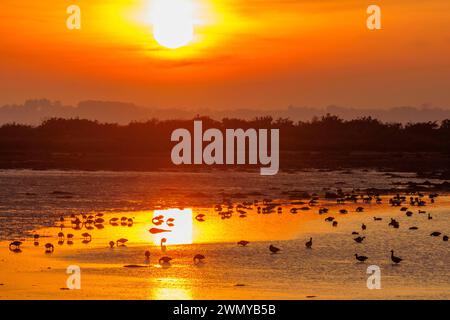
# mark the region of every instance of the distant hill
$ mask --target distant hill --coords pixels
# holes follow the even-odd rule
[[[220,120],[226,117],[231,117],[249,120],[256,117],[269,116],[275,118],[288,118],[294,121],[308,121],[316,117],[321,117],[327,114],[336,115],[345,120],[371,116],[384,122],[397,122],[401,123],[414,122],[439,121],[450,118],[450,108],[421,107],[419,108],[406,106],[386,109],[382,108],[376,109],[360,109],[336,106],[328,106],[322,109],[291,106],[274,110],[259,110],[248,108],[239,108],[228,110],[198,109],[194,110],[153,108],[136,105],[132,103],[101,101],[82,101],[75,106],[65,105],[57,101],[53,102],[47,99],[39,99],[35,100],[27,100],[24,104],[7,105],[0,107],[0,124],[13,123],[36,125],[49,118],[80,118],[110,123],[127,124],[133,121],[144,121],[155,118],[162,120],[169,119],[191,119],[198,114],[211,116],[213,119]]]

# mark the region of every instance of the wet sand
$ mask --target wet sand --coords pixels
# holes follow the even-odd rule
[[[35,246],[32,238],[24,238],[20,253],[8,251],[8,242],[0,242],[0,299],[450,299],[450,266],[449,243],[443,241],[442,235],[450,233],[450,196],[439,196],[434,204],[428,203],[423,207],[405,205],[413,214],[410,218],[398,207],[390,206],[386,195],[380,204],[345,203],[337,205],[335,201],[320,199],[317,205],[291,204],[297,200],[278,200],[283,213],[258,214],[255,205],[242,217],[234,210],[233,216],[227,220],[213,208],[196,208],[180,211],[161,208],[154,210],[104,214],[104,229],[72,230],[70,216],[65,216],[64,227],[60,229],[60,221],[54,221],[54,226],[32,231],[40,236],[39,245]],[[66,290],[66,269],[70,264],[81,267],[81,290]],[[373,264],[381,268],[381,290],[369,290],[366,285],[368,266]],[[162,215],[175,218],[172,228],[165,223],[155,226],[153,218]],[[113,226],[108,222],[113,217],[133,219],[133,225]],[[58,243],[57,232],[74,235],[73,244]],[[395,267],[390,260],[390,249],[405,260]],[[126,246],[110,248],[108,242],[127,237]],[[171,267],[162,267],[157,261],[163,256],[173,257]],[[203,254],[206,258],[203,264],[197,265],[192,261],[195,254]],[[367,238],[360,244],[356,243],[351,231],[356,231]],[[55,251],[51,254],[45,254],[44,243],[54,243]],[[270,254],[268,247],[270,243],[282,249],[279,254]],[[391,217],[400,221],[400,228],[396,229],[388,226]],[[357,263],[354,253],[370,257],[365,263]],[[171,231],[153,235],[148,230],[155,227]],[[323,219],[332,216],[339,222],[335,228]],[[92,234],[92,241],[82,244],[84,231]],[[167,237],[166,252],[162,252],[160,242],[162,237]],[[313,249],[305,249],[305,242],[313,237]],[[329,213],[319,215],[318,210],[323,206],[329,208]],[[251,241],[245,248],[235,243],[240,240]],[[432,231],[443,232],[438,238],[429,236]],[[291,213],[292,207],[309,209]],[[143,256],[147,249],[151,254],[149,261]],[[204,221],[196,220],[197,214],[204,214]],[[364,207],[364,212],[355,212],[358,206]],[[343,208],[348,209],[348,214],[338,213]],[[383,221],[374,221],[373,216],[381,217]],[[368,227],[366,231],[361,230],[362,222]],[[137,265],[141,268],[127,268],[126,265]],[[412,226],[417,226],[419,230],[408,230]],[[428,212],[433,216],[432,221],[427,218]]]

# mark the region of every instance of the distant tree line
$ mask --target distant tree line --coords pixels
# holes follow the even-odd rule
[[[280,128],[280,150],[285,151],[309,151],[336,152],[340,151],[423,152],[450,152],[450,120],[435,122],[409,123],[405,125],[398,123],[384,123],[370,117],[366,117],[347,121],[330,114],[304,122],[294,122],[288,119],[274,119],[270,117],[260,117],[250,121],[228,118],[218,121],[205,117],[197,117],[203,121],[204,130],[211,128],[225,129],[272,128]],[[81,119],[63,119],[53,118],[42,122],[39,126],[31,126],[12,123],[0,126],[0,153],[53,152],[100,153],[142,155],[148,155],[154,152],[169,152],[175,143],[170,140],[171,133],[178,128],[193,129],[193,120],[161,120],[154,119],[144,122],[134,122],[124,125],[105,123]]]

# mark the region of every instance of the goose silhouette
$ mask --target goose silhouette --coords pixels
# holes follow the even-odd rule
[[[115,242],[114,241],[110,241],[109,244],[110,248],[113,248],[115,244]]]
[[[399,257],[395,256],[394,255],[394,250],[391,250],[391,259],[394,264],[399,264],[403,259]]]
[[[272,254],[274,254],[278,253],[281,249],[278,248],[272,245],[270,245],[269,247],[269,251],[270,250]]]
[[[73,240],[74,236],[73,234],[68,234],[66,235],[67,241],[68,244],[73,244]]]
[[[393,227],[395,228],[399,228],[399,222],[396,220],[392,218],[391,217],[391,221],[388,225]]]
[[[125,246],[125,243],[128,242],[128,239],[122,238],[118,239],[116,242],[116,246]]]
[[[82,237],[85,239],[83,240],[90,241],[92,240],[92,236],[88,233],[84,233],[83,232]]]
[[[437,237],[441,235],[441,232],[435,231],[436,232],[432,232],[430,235],[430,236]]]
[[[356,252],[355,255],[356,260],[358,260],[360,262],[364,262],[369,258],[367,257],[362,255],[358,255]]]
[[[450,238],[446,235],[443,236],[443,241],[447,242],[449,239]]]
[[[165,242],[166,244],[167,240],[166,238],[161,238],[160,245],[161,250],[164,254],[165,253],[167,248],[166,247]]]
[[[128,227],[132,227],[134,223],[134,220],[131,218],[130,217],[127,221],[127,225]]]
[[[163,265],[167,266],[170,265],[170,261],[173,260],[172,258],[165,256],[163,257],[162,257],[158,260],[159,264],[165,266]]]
[[[109,220],[109,223],[113,225],[117,224],[119,219],[116,217],[112,218]]]
[[[45,252],[48,253],[53,253],[54,251],[54,245],[50,243],[46,243],[45,246]]]
[[[239,240],[241,241],[237,242],[237,244],[244,247],[249,244],[249,241],[243,240]]]
[[[361,237],[361,236],[358,237],[353,239],[354,241],[358,243],[362,243],[365,238],[365,236]]]
[[[150,259],[150,255],[151,255],[150,251],[147,250],[147,252],[146,250],[144,254],[147,261],[148,260]]]
[[[382,221],[382,218],[377,217],[373,217],[374,219],[374,221]]]
[[[9,250],[12,251],[19,249],[22,244],[22,242],[20,241],[14,241],[9,244]]]
[[[195,218],[196,220],[200,222],[204,222],[205,221],[204,219],[205,215],[203,214],[198,214]]]
[[[94,223],[97,224],[102,224],[106,221],[102,218],[98,218],[94,220]]]
[[[366,230],[367,228],[365,224],[363,223],[362,222],[361,228],[362,230]]]
[[[196,265],[204,263],[205,256],[201,254],[196,254],[193,259],[194,264],[196,264]]]
[[[306,248],[311,249],[312,247],[313,241],[312,243],[312,238],[311,236],[309,241],[305,243]]]

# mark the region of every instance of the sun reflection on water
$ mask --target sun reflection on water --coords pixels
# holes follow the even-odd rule
[[[193,230],[192,211],[191,207],[186,209],[173,209],[153,210],[153,228],[156,233],[158,228],[160,232],[153,234],[153,244],[162,246],[166,245],[193,244]]]
[[[193,300],[191,289],[185,286],[190,285],[190,281],[188,279],[172,278],[160,278],[156,281],[162,286],[152,289],[150,298],[156,300]]]
[[[151,298],[155,300],[192,300],[192,295],[190,290],[189,289],[169,288],[157,288],[152,291],[152,296]]]

